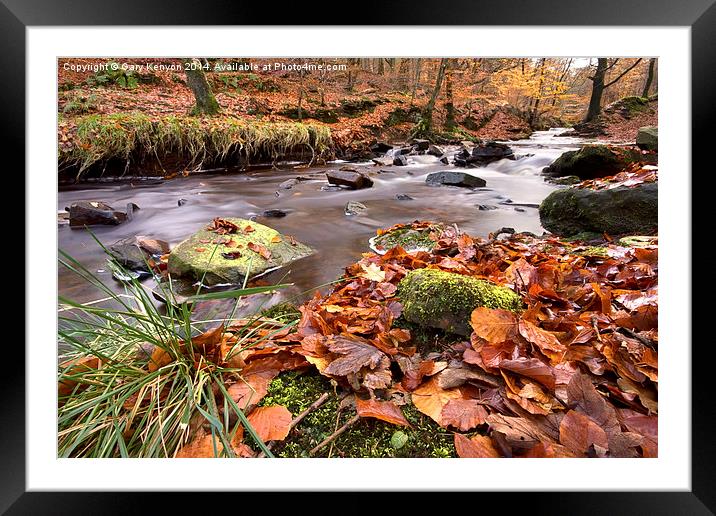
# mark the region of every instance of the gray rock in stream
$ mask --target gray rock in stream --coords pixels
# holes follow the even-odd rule
[[[109,253],[118,263],[130,270],[135,271],[148,271],[147,261],[153,257],[168,253],[170,249],[167,242],[142,236],[136,236],[117,241],[108,246]]]
[[[558,236],[570,236],[584,232],[606,233],[614,236],[628,234],[648,235],[656,231],[658,226],[658,184],[654,182],[630,187],[623,187],[601,190],[570,188],[552,192],[542,203],[539,208],[540,219],[543,227]]]
[[[101,201],[79,201],[71,205],[67,210],[69,213],[69,223],[71,228],[80,228],[85,226],[102,225],[117,225],[131,219],[134,211],[139,208],[135,203],[127,203],[127,212],[122,212]]]
[[[329,183],[334,185],[345,186],[351,189],[359,189],[368,188],[373,186],[373,181],[367,176],[358,172],[338,171],[330,171],[325,173]]]
[[[345,205],[344,212],[346,216],[352,216],[361,215],[367,213],[368,209],[365,205],[359,202],[355,201],[350,201]]]
[[[442,157],[444,153],[444,151],[441,147],[434,145],[429,145],[429,146],[426,153],[437,157]]]
[[[426,179],[426,183],[430,186],[435,186],[446,185],[473,188],[486,186],[486,181],[483,179],[464,172],[448,171],[442,171],[429,174]]]
[[[392,165],[396,166],[407,166],[408,162],[406,157],[403,155],[398,155],[394,157]]]

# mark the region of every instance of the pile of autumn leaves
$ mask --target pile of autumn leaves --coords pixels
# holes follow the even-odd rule
[[[599,249],[521,234],[506,238],[474,239],[452,227],[433,235],[436,244],[431,252],[406,252],[398,246],[381,255],[366,252],[360,261],[348,267],[344,279],[327,297],[317,296],[300,307],[301,317],[297,327],[281,329],[263,326],[261,343],[232,357],[232,365],[242,368],[241,378],[228,390],[263,440],[281,440],[290,433],[294,416],[284,407],[256,407],[272,379],[282,371],[312,367],[352,391],[357,415],[409,427],[400,407],[409,403],[453,433],[457,452],[460,457],[655,457],[657,453],[657,261],[658,245],[634,248],[609,243]],[[519,314],[497,309],[476,308],[471,317],[472,334],[469,340],[447,339],[442,351],[418,354],[410,331],[394,326],[402,308],[396,286],[410,270],[427,267],[485,279],[513,288],[525,301],[525,310]],[[233,332],[245,327],[240,324],[214,333],[219,361],[238,338]],[[179,452],[178,456],[198,456],[202,445],[211,447],[210,436],[200,436]],[[237,441],[239,456],[254,456],[249,447]]]

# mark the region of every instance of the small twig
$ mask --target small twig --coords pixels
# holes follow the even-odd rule
[[[356,415],[341,427],[323,441],[309,452],[309,455],[313,455],[328,444],[332,442],[343,433],[356,423],[360,418],[360,416],[356,414]]]
[[[597,340],[601,343],[602,341],[601,335],[598,326],[596,317],[592,317],[591,319],[592,327],[595,332]]]
[[[649,348],[654,349],[654,343],[650,340],[640,335],[636,332],[628,328],[619,327],[617,331],[628,336],[633,338],[637,340]]]
[[[320,407],[329,397],[329,393],[324,393],[306,409],[292,420],[289,426],[289,432],[303,419],[310,413]],[[272,441],[266,445],[270,451],[274,446],[276,441]],[[265,457],[265,454],[262,450],[257,457],[260,458]]]

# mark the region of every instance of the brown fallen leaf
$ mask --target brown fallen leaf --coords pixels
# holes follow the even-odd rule
[[[235,251],[231,252],[221,253],[221,256],[226,259],[233,260],[240,258],[242,255],[242,253],[238,251]]]
[[[280,235],[274,235],[271,239],[271,243],[278,243],[282,242],[282,239]]]
[[[281,440],[285,439],[289,432],[292,420],[292,416],[290,412],[286,407],[279,405],[274,406],[256,407],[247,417],[248,421],[254,429],[261,440],[265,442],[275,440]]]
[[[492,441],[488,436],[476,435],[470,438],[462,434],[454,433],[454,442],[457,454],[461,458],[498,458],[501,456],[494,447]]]
[[[410,423],[407,421],[399,407],[390,401],[381,401],[373,399],[363,400],[356,397],[356,409],[359,416],[364,417],[372,417],[390,423],[407,427],[411,427]]]
[[[250,225],[248,225],[243,228],[243,233],[248,234],[255,231],[255,228]]]
[[[485,423],[488,413],[484,406],[475,400],[461,399],[450,399],[443,408],[441,414],[441,419],[445,426],[452,426],[459,429],[460,431],[465,432]]]
[[[250,241],[247,245],[247,248],[259,254],[263,259],[268,260],[270,259],[272,255],[271,251],[264,246]]]
[[[511,339],[515,337],[517,333],[517,319],[514,313],[506,310],[498,309],[492,309],[484,307],[478,307],[471,313],[471,325],[477,336],[491,343],[500,343]]]
[[[412,392],[411,397],[414,406],[422,413],[430,417],[441,426],[443,426],[442,413],[444,406],[451,400],[462,399],[463,395],[460,388],[445,390],[440,387],[436,377],[432,377]]]
[[[198,247],[194,248],[194,251],[198,253],[202,253],[206,251],[206,248],[201,247]]]
[[[520,335],[526,340],[539,348],[544,355],[553,360],[560,360],[566,348],[552,333],[548,332],[526,320],[520,319],[518,325]]]
[[[325,344],[330,352],[342,356],[332,361],[326,368],[324,373],[337,376],[345,376],[352,373],[357,373],[362,367],[376,368],[386,356],[383,352],[370,344],[356,338],[337,337],[328,340]]]
[[[59,366],[64,370],[66,370],[63,374],[63,379],[58,382],[58,393],[59,397],[64,397],[69,395],[74,391],[76,387],[78,392],[87,387],[86,384],[79,385],[79,381],[66,377],[73,376],[80,376],[90,371],[99,369],[101,364],[99,358],[95,356],[85,356],[77,360],[71,360],[63,363]]]
[[[584,455],[594,446],[598,446],[604,449],[609,449],[609,440],[605,431],[594,421],[586,415],[570,409],[565,415],[560,424],[560,443],[572,451],[578,454]]]

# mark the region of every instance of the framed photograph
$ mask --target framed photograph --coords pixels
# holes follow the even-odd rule
[[[128,15],[81,1],[70,5],[4,1],[0,11],[8,43],[1,57],[10,79],[2,96],[10,150],[24,148],[26,179],[26,347],[6,376],[6,423],[0,445],[6,467],[0,505],[8,514],[81,512],[86,499],[125,512],[134,494],[118,503],[110,491],[530,491],[518,499],[537,512],[552,512],[555,494],[575,513],[631,512],[712,514],[713,447],[709,431],[713,405],[707,397],[708,351],[692,345],[692,322],[708,308],[692,302],[691,275],[703,269],[692,250],[692,215],[692,174],[705,152],[692,153],[692,137],[712,135],[714,6],[693,0],[678,6],[637,3],[514,5],[446,5],[436,20],[415,7],[398,25],[377,26],[363,15],[351,25],[293,26],[290,14],[255,5],[238,17],[222,4],[149,6]],[[395,7],[385,6],[380,19],[398,15]],[[251,25],[268,18],[273,26]]]

